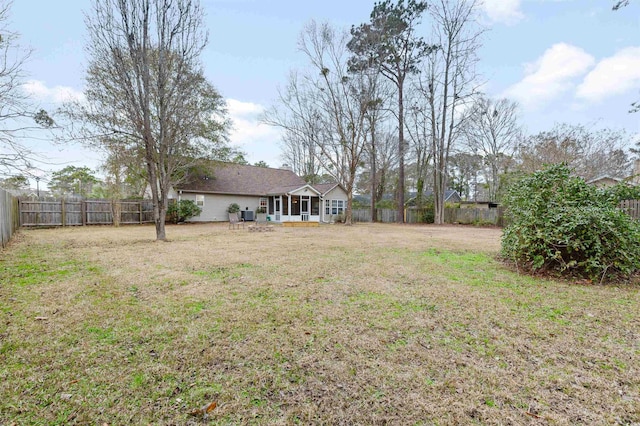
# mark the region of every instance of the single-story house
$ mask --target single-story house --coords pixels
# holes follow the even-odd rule
[[[607,175],[602,175],[592,179],[588,180],[586,183],[600,188],[612,186],[621,183],[625,183],[629,185],[634,186],[640,185],[640,159],[636,159],[634,162],[633,171],[631,175],[627,177],[623,178]]]
[[[624,182],[624,179],[619,178],[607,175],[603,175],[587,181],[587,184],[595,186],[599,188],[613,186],[619,183]]]
[[[347,204],[347,192],[339,183],[329,183],[310,185],[288,168],[279,169],[229,163],[222,163],[210,174],[197,174],[174,188],[170,197],[180,200],[192,200],[202,209],[202,213],[189,221],[211,222],[228,220],[227,208],[233,203],[238,204],[247,220],[253,220],[257,209],[263,206],[267,211],[269,221],[276,222],[290,222],[305,221],[330,223],[337,215],[345,212]]]

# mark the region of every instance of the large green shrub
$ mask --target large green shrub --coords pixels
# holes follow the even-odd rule
[[[183,222],[201,214],[202,210],[194,201],[190,200],[179,200],[181,201],[170,204],[167,211],[167,215],[173,218],[175,222]]]
[[[582,178],[571,176],[570,170],[565,165],[554,165],[534,174],[522,176],[511,184],[504,200],[508,222],[502,238],[502,257],[516,263],[520,268],[534,272],[550,271],[602,281],[628,277],[640,269],[640,223],[626,214],[617,207],[622,198],[638,196],[638,191],[620,186],[604,189],[599,189],[586,184]]]

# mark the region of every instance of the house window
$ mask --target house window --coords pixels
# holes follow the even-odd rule
[[[204,207],[204,202],[205,196],[200,194],[196,194],[196,205],[201,208]]]
[[[344,213],[345,209],[345,201],[343,200],[325,200],[325,214],[327,215],[331,214],[332,215],[336,215]]]
[[[268,199],[264,197],[261,197],[259,201],[259,207],[264,209],[265,212],[268,206]]]
[[[315,215],[315,216],[319,215],[319,207],[320,209],[319,198],[317,197],[312,197],[311,200],[311,215]]]

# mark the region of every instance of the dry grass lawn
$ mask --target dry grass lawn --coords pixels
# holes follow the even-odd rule
[[[638,285],[607,286],[536,279],[511,272],[494,259],[499,249],[500,230],[465,227],[370,225],[281,228],[267,234],[228,229],[225,223],[168,227],[169,243],[153,242],[154,227],[96,227],[22,231],[10,248],[0,254],[0,424],[111,424],[494,424],[513,425],[640,424],[640,294]],[[208,413],[202,409],[214,401],[217,406]]]

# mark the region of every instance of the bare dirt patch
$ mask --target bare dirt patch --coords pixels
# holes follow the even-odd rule
[[[316,228],[276,228],[275,232],[256,234],[219,224],[170,226],[168,243],[153,242],[153,227],[79,228],[23,231],[17,243],[1,255],[6,271],[1,279],[2,321],[0,328],[0,423],[143,423],[166,424],[213,423],[268,424],[317,423],[340,424],[627,424],[640,421],[640,297],[636,288],[589,286],[518,276],[492,259],[499,249],[500,229],[457,226],[339,225]],[[215,401],[218,406],[204,417],[197,409]]]

